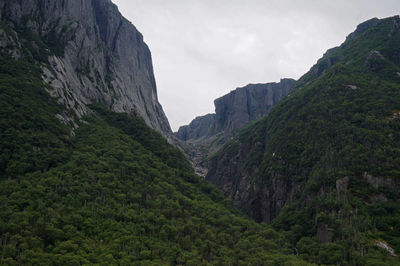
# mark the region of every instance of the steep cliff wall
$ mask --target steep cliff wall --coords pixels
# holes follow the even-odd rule
[[[15,31],[2,35],[3,49],[9,49],[11,54],[16,58],[20,56],[28,56],[42,64],[43,78],[50,86],[48,89],[52,96],[58,98],[59,103],[64,105],[79,117],[87,114],[86,104],[93,102],[98,102],[117,112],[137,113],[153,128],[165,134],[169,134],[171,130],[167,119],[158,101],[150,51],[144,42],[141,34],[131,23],[121,16],[116,6],[109,0],[87,0],[83,1],[73,0],[20,0],[16,1],[0,0],[1,15],[1,22]],[[71,120],[71,115],[63,114],[65,120]]]
[[[250,84],[244,87],[235,90],[226,95],[219,98],[214,101],[216,114],[216,132],[225,131],[231,132],[234,130],[242,127],[251,121],[256,120],[267,114],[276,103],[290,92],[295,80],[291,79],[281,79],[280,83],[254,84]]]
[[[205,136],[211,136],[216,133],[215,126],[215,119],[216,115],[214,114],[208,114],[204,116],[196,117],[189,125],[183,126],[181,126],[178,131],[174,134],[178,137],[178,139],[185,141],[192,139],[197,139],[201,138]]]
[[[293,86],[295,80],[291,79],[281,79],[280,83],[254,84],[250,84],[242,88],[238,88],[230,93],[219,98],[214,101],[215,109],[215,114],[210,114],[194,119],[189,125],[180,127],[176,135],[180,139],[184,141],[210,137],[221,132],[225,135],[231,136],[234,130],[238,129],[250,122],[258,119],[267,114],[274,105],[281,99],[289,93]]]

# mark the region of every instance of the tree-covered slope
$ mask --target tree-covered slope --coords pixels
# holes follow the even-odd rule
[[[268,116],[247,128],[213,157],[207,179],[216,184],[230,198],[256,220],[270,222],[276,229],[289,232],[300,256],[312,262],[330,264],[391,265],[400,263],[390,253],[400,254],[400,65],[400,17],[395,17],[379,20],[375,19],[360,25],[340,47],[331,50],[306,74],[296,84],[296,89],[273,109]],[[386,244],[389,248],[379,248]]]
[[[180,151],[169,145],[161,135],[147,126],[141,118],[112,112],[99,105],[91,105],[92,114],[74,122],[80,127],[73,130],[63,122],[66,110],[47,94],[39,66],[47,62],[38,62],[27,53],[17,60],[6,53],[1,53],[0,59],[0,265],[237,265],[306,265],[294,256],[288,239],[268,226],[257,224],[232,208],[215,187],[196,175],[190,165]]]

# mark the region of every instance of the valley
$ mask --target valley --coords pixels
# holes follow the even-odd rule
[[[197,117],[174,133],[158,99],[151,52],[137,28],[121,15],[117,6],[109,0],[54,0],[20,1],[0,0],[0,265],[399,265],[400,243],[400,17],[374,18],[359,25],[340,46],[328,50],[309,71],[297,79],[283,78],[278,82],[251,84],[236,89],[214,101],[215,113]]]

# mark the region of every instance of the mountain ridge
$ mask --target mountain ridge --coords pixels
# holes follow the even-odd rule
[[[335,259],[324,261],[333,264],[347,258],[355,264],[359,254],[363,254],[370,243],[387,242],[395,254],[400,251],[397,218],[400,210],[399,199],[400,195],[399,166],[400,151],[399,142],[399,120],[395,119],[400,101],[400,77],[397,73],[400,68],[400,16],[377,20],[373,19],[364,23],[340,46],[330,50],[305,74],[297,81],[291,94],[275,106],[267,116],[244,129],[211,158],[207,179],[221,189],[227,197],[256,221],[272,223],[275,229],[294,233],[293,244],[301,249],[302,256],[316,259],[319,250],[308,250],[315,243],[330,245],[334,250],[343,248],[346,252],[339,252]]]

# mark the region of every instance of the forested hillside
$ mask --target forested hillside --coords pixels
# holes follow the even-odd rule
[[[374,19],[359,25],[357,29],[341,46],[331,50],[306,74],[295,85],[296,89],[273,109],[269,115],[247,128],[213,157],[207,179],[214,183],[241,208],[256,220],[271,223],[275,229],[288,232],[301,257],[311,262],[328,264],[373,265],[387,265],[400,264],[395,256],[400,253],[400,93],[400,18],[396,16],[382,20]]]
[[[1,265],[197,265],[217,264],[222,265],[279,264],[306,265],[291,255],[293,251],[286,236],[265,225],[257,224],[232,208],[230,204],[215,187],[196,175],[182,153],[168,144],[159,133],[149,128],[140,117],[114,113],[99,105],[91,105],[92,114],[76,121],[79,127],[75,130],[61,122],[61,114],[67,111],[49,96],[41,79],[40,63],[30,60],[16,60],[3,53],[0,60],[0,239]]]

